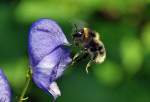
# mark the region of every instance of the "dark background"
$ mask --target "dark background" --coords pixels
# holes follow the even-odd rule
[[[21,92],[25,83],[26,78],[26,74],[28,67],[27,44],[28,32],[31,24],[35,21],[40,18],[50,18],[55,20],[59,23],[67,37],[69,41],[71,41],[72,25],[76,24],[84,26],[89,27],[97,31],[101,34],[101,38],[105,45],[107,52],[107,56],[106,60],[103,64],[99,64],[93,65],[89,69],[89,74],[87,75],[85,71],[87,60],[84,60],[80,62],[73,67],[70,67],[66,70],[64,75],[58,80],[58,84],[63,95],[55,102],[150,102],[150,58],[150,0],[52,0],[4,0],[0,2],[0,66],[4,71],[10,82],[12,88],[13,96],[13,102],[17,102],[17,99]],[[30,87],[28,94],[30,102],[50,102],[52,97],[48,95],[40,89],[33,83]]]

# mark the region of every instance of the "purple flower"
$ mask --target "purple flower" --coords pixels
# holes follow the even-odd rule
[[[11,93],[9,85],[6,77],[1,69],[0,70],[0,102],[10,102],[11,98]]]
[[[37,86],[42,89],[48,93],[52,94],[55,100],[59,95],[60,97],[61,93],[55,81],[62,75],[67,66],[72,60],[70,56],[70,53],[68,49],[63,46],[65,45],[69,45],[69,43],[66,38],[63,32],[59,26],[55,21],[48,19],[40,19],[32,25],[32,26],[29,33],[29,52],[30,64],[32,68],[32,77]]]

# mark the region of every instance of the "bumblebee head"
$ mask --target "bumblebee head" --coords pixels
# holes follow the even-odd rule
[[[82,37],[83,33],[80,31],[78,31],[73,34],[73,38],[78,38]]]
[[[82,42],[82,38],[83,34],[81,31],[78,31],[74,33],[73,36],[73,40],[75,44],[77,44],[81,42]]]
[[[82,42],[83,38],[84,29],[80,28],[82,29],[78,29],[76,25],[75,26],[75,30],[72,36],[73,38],[74,43],[77,45]]]

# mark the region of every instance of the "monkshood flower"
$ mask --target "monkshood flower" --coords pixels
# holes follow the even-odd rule
[[[64,45],[69,45],[69,43],[66,38],[63,32],[59,26],[55,21],[48,19],[41,19],[37,21],[36,21],[32,26],[29,33],[29,53],[30,63],[32,71],[32,77],[37,86],[45,91],[50,94],[53,95],[54,99],[55,99],[62,94],[61,93],[57,85],[56,81],[63,73],[67,66],[72,60],[70,56],[70,52],[69,51]]]
[[[11,98],[11,92],[10,87],[8,83],[8,81],[2,70],[0,68],[0,102],[10,102]]]

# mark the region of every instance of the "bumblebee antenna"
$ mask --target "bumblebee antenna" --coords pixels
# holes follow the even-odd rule
[[[75,28],[76,33],[78,29],[76,24],[74,24]]]

